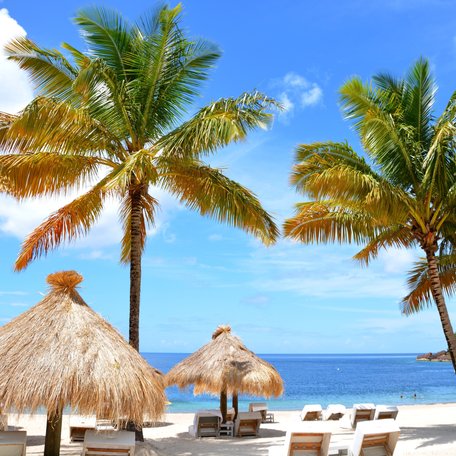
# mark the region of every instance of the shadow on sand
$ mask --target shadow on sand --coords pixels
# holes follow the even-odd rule
[[[456,442],[456,425],[442,424],[438,425],[432,425],[424,427],[405,427],[401,426],[401,433],[400,440],[420,440],[425,439],[425,441],[419,444],[416,448],[421,448],[439,445],[450,444]]]

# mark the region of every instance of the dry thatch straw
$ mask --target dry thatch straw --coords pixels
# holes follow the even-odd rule
[[[256,356],[253,352],[247,349],[240,339],[232,334],[230,326],[219,326],[214,333],[210,342],[172,368],[166,376],[167,385],[175,384],[180,388],[184,388],[192,384],[194,385],[194,394],[200,394],[206,392],[216,394],[224,392],[228,394],[248,394],[267,397],[281,395],[283,391],[283,382],[278,372],[272,365]]]
[[[164,380],[162,374],[153,368],[133,349],[115,329],[85,303],[75,288],[82,280],[82,276],[73,271],[53,273],[47,279],[52,289],[41,302],[0,328],[0,401],[6,409],[14,409],[19,412],[34,411],[39,407],[46,407],[49,412],[58,414],[66,405],[82,414],[94,414],[112,419],[125,418],[141,425],[146,414],[150,419],[158,419],[165,410]]]

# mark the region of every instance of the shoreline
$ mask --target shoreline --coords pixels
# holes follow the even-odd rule
[[[275,416],[275,423],[262,423],[259,437],[232,438],[228,437],[196,439],[188,435],[188,428],[193,422],[194,412],[166,413],[161,421],[154,426],[144,428],[145,443],[137,443],[136,456],[227,456],[235,454],[246,456],[267,456],[270,448],[279,448],[283,445],[287,429],[300,424],[299,410],[277,411],[270,407]],[[400,410],[397,420],[402,433],[394,456],[443,456],[456,454],[456,402],[449,403],[423,404],[397,406]],[[46,426],[46,415],[37,413],[33,415],[23,415],[9,414],[9,429],[22,429],[27,431],[27,455],[43,455],[44,437]],[[69,443],[69,415],[64,413],[62,431],[62,454],[69,456],[80,456],[82,443]],[[331,443],[340,445],[340,439],[350,443],[354,432],[348,429],[349,416],[345,416],[340,422],[333,422],[334,430]]]

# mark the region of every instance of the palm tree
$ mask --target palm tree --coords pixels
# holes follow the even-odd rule
[[[452,96],[442,115],[434,119],[433,111],[436,86],[427,61],[421,58],[412,67],[404,80],[383,73],[375,76],[372,83],[365,84],[356,76],[341,87],[341,100],[346,118],[353,120],[369,162],[357,153],[346,143],[325,142],[298,146],[291,180],[298,190],[310,197],[310,201],[298,204],[295,216],[286,220],[284,225],[285,235],[305,243],[320,242],[352,242],[363,245],[362,250],[355,255],[356,259],[367,265],[381,249],[390,247],[421,248],[425,254],[430,291],[438,310],[453,365],[456,371],[456,341],[442,291],[442,284],[438,267],[438,249],[445,243],[451,242],[456,232],[456,183],[455,138],[456,92]]]
[[[252,192],[201,161],[205,156],[232,142],[244,139],[249,130],[267,125],[272,116],[266,110],[276,102],[256,92],[216,101],[189,116],[188,111],[209,71],[219,56],[217,48],[203,40],[189,41],[179,27],[181,6],[172,9],[162,7],[152,14],[147,15],[137,24],[130,24],[116,12],[101,8],[83,9],[75,18],[89,51],[84,53],[65,43],[63,47],[72,57],[71,61],[57,50],[42,49],[28,39],[19,38],[6,47],[9,58],[28,71],[38,90],[38,96],[21,114],[0,130],[0,147],[8,154],[0,157],[0,170],[19,188],[18,197],[55,194],[90,185],[88,190],[52,214],[25,239],[15,265],[16,271],[25,268],[31,261],[55,248],[61,243],[86,234],[98,219],[108,199],[114,197],[120,200],[120,218],[123,225],[121,261],[130,265],[130,316],[129,339],[131,345],[139,351],[139,321],[142,253],[145,245],[147,227],[154,223],[158,200],[152,195],[157,187],[167,190],[188,208],[240,228],[258,237],[266,244],[274,242],[279,233],[276,225]]]

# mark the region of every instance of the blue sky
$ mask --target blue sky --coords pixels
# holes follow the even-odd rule
[[[412,352],[436,351],[446,347],[435,308],[410,318],[401,317],[398,304],[405,291],[405,275],[417,253],[406,251],[387,251],[367,270],[351,260],[356,246],[303,246],[282,240],[270,249],[238,230],[218,224],[180,207],[170,196],[160,191],[161,208],[155,229],[150,233],[144,258],[141,321],[141,350],[159,352],[191,352],[207,341],[216,325],[228,322],[252,350],[262,353],[323,353]],[[367,79],[380,70],[402,75],[417,58],[425,55],[431,62],[438,81],[437,112],[442,109],[456,85],[456,6],[453,1],[401,0],[341,1],[238,1],[184,0],[183,24],[191,36],[200,36],[216,42],[224,52],[196,107],[223,96],[235,96],[246,90],[259,89],[282,101],[288,109],[276,118],[271,129],[253,133],[246,142],[219,151],[209,162],[226,170],[227,174],[253,190],[279,223],[293,212],[293,204],[301,199],[287,183],[295,145],[320,140],[347,140],[360,151],[358,141],[348,123],[342,119],[338,104],[338,89],[352,74]],[[38,301],[46,291],[45,276],[59,269],[76,269],[86,277],[80,290],[87,302],[126,335],[128,326],[128,269],[118,263],[120,230],[117,220],[117,206],[113,200],[90,236],[57,250],[19,274],[12,272],[12,265],[24,236],[64,200],[28,201],[21,205],[1,195],[0,218],[0,325]],[[0,46],[16,34],[25,34],[42,46],[57,47],[64,40],[80,47],[79,35],[70,20],[78,9],[88,4],[80,0],[27,2],[0,0]],[[32,89],[24,75],[0,54],[0,110],[16,112],[32,97]],[[98,2],[96,4],[115,7],[132,20],[156,3],[132,0]],[[456,315],[454,299],[448,303],[450,314]]]

